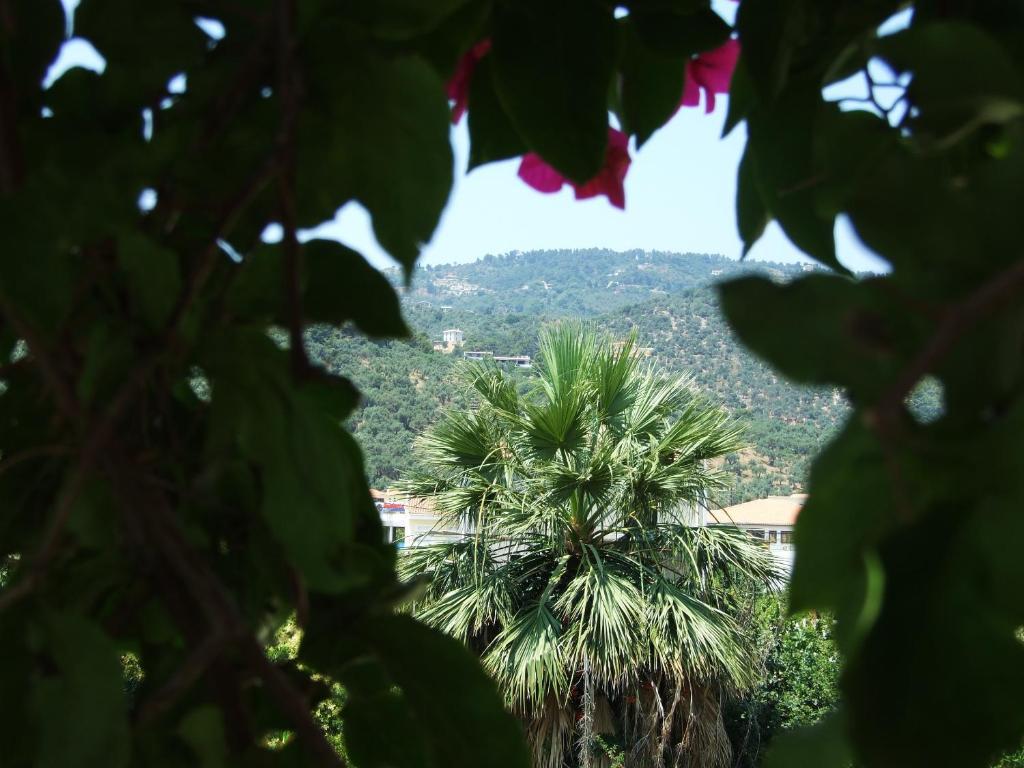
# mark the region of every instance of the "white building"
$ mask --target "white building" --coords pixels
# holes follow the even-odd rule
[[[443,340],[446,344],[454,346],[460,346],[463,344],[464,336],[462,329],[448,329],[443,331]]]
[[[396,544],[399,548],[425,546],[462,538],[469,530],[447,530],[442,527],[440,518],[431,499],[411,497],[390,491],[385,492],[371,490],[375,504],[379,512],[384,531],[385,541]]]
[[[806,494],[794,494],[789,496],[777,496],[759,499],[720,509],[704,511],[704,522],[708,525],[732,525],[743,529],[766,545],[787,572],[791,572],[794,558],[793,532],[798,515],[806,500]]]
[[[494,355],[493,359],[496,363],[503,364],[509,364],[519,368],[531,368],[532,365],[530,356],[524,355],[514,356]]]
[[[769,549],[787,574],[792,571],[794,556],[793,531],[799,513],[806,499],[806,494],[796,494],[789,496],[769,497],[711,511],[702,505],[685,505],[676,511],[675,518],[680,522],[690,525],[725,525],[738,527],[759,540]],[[396,492],[371,490],[384,527],[385,541],[396,544],[399,548],[425,546],[460,539],[471,531],[470,527],[461,524],[455,531],[444,527],[431,499],[410,497]]]

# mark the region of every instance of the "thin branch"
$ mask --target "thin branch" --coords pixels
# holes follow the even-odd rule
[[[1024,260],[1018,260],[1008,269],[1000,273],[945,313],[936,331],[917,357],[905,367],[891,387],[884,393],[875,410],[876,418],[882,425],[891,425],[901,412],[904,400],[918,382],[942,360],[963,335],[987,315],[999,308],[1016,293],[1024,288]]]
[[[277,56],[278,92],[282,107],[282,121],[279,138],[280,166],[278,176],[279,203],[281,208],[286,269],[286,286],[291,360],[294,376],[304,378],[312,367],[306,353],[303,336],[304,318],[302,303],[302,255],[297,234],[297,218],[295,206],[296,172],[295,143],[295,128],[298,106],[296,71],[294,65],[294,41],[292,37],[292,20],[294,16],[293,0],[279,0],[279,35]]]
[[[328,768],[345,768],[345,762],[337,755],[312,717],[308,703],[281,671],[268,660],[225,587],[206,561],[190,545],[179,530],[167,500],[158,488],[138,486],[132,479],[142,476],[132,464],[111,459],[105,467],[111,476],[125,478],[117,487],[126,524],[132,529],[135,538],[158,557],[155,566],[157,585],[171,601],[187,600],[205,620],[213,634],[224,638],[220,652],[229,645],[239,644],[247,666],[262,680],[300,739],[319,764]],[[192,661],[197,666],[206,659],[201,655]],[[214,654],[207,664],[218,662],[220,654]]]
[[[29,354],[35,362],[44,384],[49,390],[63,416],[74,424],[81,424],[83,417],[82,407],[70,384],[61,372],[60,367],[52,357],[46,353],[47,348],[35,328],[23,320],[5,294],[0,290],[0,311],[5,317],[17,336],[25,341],[28,347]]]
[[[167,683],[145,700],[138,710],[135,719],[139,725],[146,725],[153,722],[172,707],[199,679],[208,669],[217,657],[224,649],[227,637],[221,633],[212,632],[199,645],[195,647]]]
[[[346,764],[326,739],[322,731],[311,716],[309,703],[294,687],[282,671],[268,660],[263,648],[250,636],[245,643],[245,654],[248,662],[272,694],[280,709],[288,718],[298,737],[321,765],[331,768],[345,768]]]
[[[11,587],[0,592],[0,614],[31,593],[42,579],[49,564],[56,552],[68,520],[82,490],[87,474],[87,468],[80,466],[65,485],[39,551],[28,566],[26,574]]]
[[[64,445],[44,445],[40,446],[36,446],[0,459],[0,476],[22,463],[39,458],[48,457],[68,456],[73,454],[73,450],[69,447]]]
[[[13,77],[7,64],[9,57],[5,55],[0,65],[0,194],[5,196],[16,190],[24,180],[25,172],[24,159],[19,138],[16,91]],[[0,0],[0,26],[3,30],[3,36],[8,40],[18,37],[16,12],[12,10],[9,0]],[[22,34],[27,34],[23,29]]]

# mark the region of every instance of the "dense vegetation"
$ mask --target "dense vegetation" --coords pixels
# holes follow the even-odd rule
[[[797,265],[742,263],[707,255],[607,251],[594,249],[580,252],[546,251],[487,257],[472,263],[418,269],[404,301],[405,318],[415,334],[410,340],[371,341],[352,330],[318,329],[309,335],[311,351],[333,371],[347,371],[362,393],[363,403],[349,422],[361,444],[371,485],[386,486],[414,467],[412,439],[449,407],[466,407],[463,389],[454,382],[454,368],[463,350],[481,349],[499,354],[536,356],[542,327],[569,318],[586,317],[594,326],[623,340],[635,331],[638,347],[651,347],[651,361],[665,371],[692,374],[695,386],[726,408],[743,427],[748,448],[723,460],[734,482],[716,496],[724,504],[801,489],[811,456],[832,434],[846,412],[845,401],[836,389],[803,389],[786,382],[737,343],[720,312],[712,283],[737,272],[766,274],[777,280],[790,280],[804,271]],[[445,328],[461,328],[465,335],[465,347],[449,355],[432,351],[431,340],[439,340]],[[924,397],[921,408],[936,411],[935,397]]]

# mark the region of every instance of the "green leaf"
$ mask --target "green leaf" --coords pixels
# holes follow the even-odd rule
[[[869,399],[879,394],[896,379],[904,364],[916,350],[917,340],[905,321],[901,325],[902,313],[872,281],[856,282],[840,276],[814,275],[781,285],[760,277],[739,278],[719,285],[723,312],[743,343],[793,381],[810,384],[831,384],[846,387],[856,400]]]
[[[364,615],[355,624],[341,612],[314,611],[300,650],[303,660],[341,680],[353,696],[345,710],[347,742],[350,738],[360,766],[424,766],[477,768],[481,755],[487,755],[488,765],[497,768],[527,768],[529,761],[518,722],[504,710],[495,685],[468,650],[459,642],[404,615]],[[399,755],[394,741],[382,737],[382,723],[407,723]]]
[[[898,147],[899,137],[882,118],[864,110],[842,111],[837,107],[821,109],[815,129],[814,162],[822,178],[815,202],[817,211],[826,216],[833,216],[845,210],[863,187],[872,185],[872,176],[890,157],[894,149]]]
[[[261,514],[287,554],[290,562],[302,572],[311,588],[332,592],[353,588],[378,578],[376,556],[359,542],[367,540],[357,532],[375,518],[379,535],[379,521],[365,482],[358,446],[322,405],[322,392],[297,389],[287,374],[286,358],[263,333],[238,332],[213,339],[206,352],[206,363],[213,385],[214,422],[208,450],[214,457],[236,446],[262,470],[263,492]],[[384,549],[382,534],[375,537],[371,523],[368,540]]]
[[[755,93],[763,100],[771,100],[783,90],[788,77],[788,72],[807,12],[799,0],[754,0],[740,3],[735,24],[743,46],[743,61]]]
[[[121,101],[148,107],[159,100],[171,78],[180,72],[187,71],[198,63],[206,50],[206,37],[193,21],[192,14],[182,5],[175,3],[159,3],[140,5],[130,0],[83,0],[75,11],[75,32],[93,43],[106,60],[103,82],[105,88]]]
[[[304,262],[306,287],[303,306],[309,321],[339,325],[350,319],[369,337],[405,337],[410,333],[402,318],[400,304],[394,289],[381,272],[368,263],[359,253],[334,241],[316,239],[306,242],[302,248]]]
[[[55,212],[50,213],[52,203],[47,201],[47,190],[40,185],[33,185],[14,198],[6,200],[0,208],[0,229],[4,232],[8,248],[0,258],[0,296],[17,306],[22,318],[33,326],[37,333],[51,334],[56,331],[69,311],[77,265],[66,248],[62,248],[55,236],[60,230]]]
[[[695,9],[687,8],[679,10],[656,4],[637,4],[628,17],[644,44],[654,51],[669,55],[686,57],[716,48],[724,43],[729,37],[731,29],[719,15],[707,7]]]
[[[870,558],[866,553],[874,551],[883,536],[892,526],[892,481],[880,443],[858,418],[851,418],[840,434],[819,456],[814,464],[809,482],[810,495],[798,519],[794,535],[797,551],[790,588],[790,607],[793,612],[812,609],[836,611],[839,619],[838,639],[843,650],[850,651],[869,627],[864,625],[874,611],[867,601],[875,599],[871,589]]]
[[[490,3],[485,0],[472,0],[467,3],[463,3],[457,11],[444,19],[437,27],[417,39],[416,46],[418,53],[431,63],[446,81],[453,75],[464,54],[475,44],[487,36],[486,24],[490,15]]]
[[[471,0],[376,0],[370,4],[359,0],[345,0],[337,4],[337,11],[367,28],[371,34],[386,39],[404,39],[431,31],[447,17],[457,12]]]
[[[638,149],[659,128],[669,120],[679,107],[683,91],[687,56],[666,54],[648,47],[642,40],[634,17],[630,16],[619,28],[622,38],[622,59],[621,66],[623,127],[629,133],[636,135]]]
[[[52,614],[44,620],[45,647],[52,664],[52,672],[37,672],[29,705],[35,718],[38,738],[35,765],[45,768],[101,765],[116,768],[129,764],[130,746],[127,713],[122,686],[122,670],[116,649],[99,627],[83,617],[70,614]]]
[[[65,27],[65,16],[62,3],[58,0],[21,0],[6,7],[4,20],[0,27],[0,47],[4,52],[5,63],[10,67],[10,74],[18,85],[13,91],[19,100],[33,106],[26,108],[25,113],[38,109],[37,105],[42,95],[42,83],[48,67],[53,62],[64,39]]]
[[[751,77],[746,70],[746,63],[742,53],[737,62],[730,85],[727,114],[722,133],[723,139],[756,107],[757,101]]]
[[[448,768],[478,768],[481,755],[487,755],[488,765],[494,768],[527,768],[530,763],[518,723],[504,709],[494,684],[461,643],[402,615],[380,617],[365,624],[360,634],[389,676],[402,691],[429,737],[439,765]],[[416,655],[408,653],[410,648],[415,648],[432,662],[425,666]]]
[[[200,768],[221,768],[227,764],[228,753],[221,712],[217,708],[210,706],[203,706],[189,712],[179,723],[178,733],[193,751],[199,762]]]
[[[467,117],[470,137],[470,147],[469,170],[487,163],[524,155],[527,149],[504,109],[495,90],[493,75],[493,58],[485,55],[477,65],[472,77]]]
[[[765,759],[765,768],[849,768],[852,758],[845,733],[845,724],[843,714],[839,711],[830,714],[816,724],[797,728],[780,734],[772,743]]]
[[[386,673],[382,664],[374,658],[363,658],[346,665],[338,674],[348,696],[342,714],[344,725],[346,750],[353,762],[361,768],[430,768],[443,765],[429,745],[429,737],[406,696]],[[393,738],[396,733],[402,733],[402,739]]]
[[[888,536],[880,548],[886,583],[882,612],[844,673],[843,686],[858,754],[866,764],[885,766],[927,766],[947,764],[980,768],[991,765],[999,753],[1018,746],[1024,726],[1024,711],[1015,703],[1014,694],[1024,683],[1024,652],[1019,633],[1024,612],[1019,599],[1024,567],[1015,544],[1024,533],[1024,520],[1018,512],[1024,496],[1024,456],[1016,449],[1024,422],[1024,408],[1019,402],[1009,412],[968,434],[939,422],[920,431],[914,456],[899,454],[886,456],[890,473],[898,473],[905,509],[895,510],[903,525]],[[960,659],[940,676],[929,673],[950,659]],[[984,484],[963,484],[963,477],[986,477]],[[949,738],[934,740],[934,733],[954,734]]]
[[[530,149],[568,178],[580,183],[589,181],[603,165],[608,131],[607,96],[613,68],[614,44],[614,23],[611,7],[584,0],[568,0],[554,4],[538,0],[524,0],[515,3],[501,4],[496,10],[493,48],[495,85],[505,110]]]
[[[372,337],[408,337],[409,331],[402,318],[399,301],[395,290],[381,272],[368,263],[359,253],[335,241],[316,238],[301,245],[303,319],[305,324],[324,323],[340,325],[351,320],[362,331]],[[247,256],[238,268],[239,274],[230,288],[228,301],[232,312],[246,319],[262,318],[283,325],[287,325],[286,272],[284,248],[279,244],[263,246]]]
[[[6,609],[0,619],[0,646],[4,667],[0,679],[0,735],[4,744],[4,762],[13,765],[33,765],[35,741],[31,736],[33,728],[33,713],[26,703],[30,699],[34,664],[30,649],[26,641],[29,633],[30,615],[24,607],[15,605]],[[5,534],[3,541],[8,540]]]
[[[944,21],[917,26],[878,40],[877,49],[897,72],[911,72],[913,77],[906,92],[916,111],[910,118],[917,139],[931,142],[955,142],[983,124],[1007,122],[1024,115],[1024,81],[1016,63],[996,39],[974,25],[956,21]],[[953,46],[960,52],[959,61],[947,55]],[[963,61],[970,61],[970,66],[963,66]]]
[[[453,158],[449,140],[449,111],[442,81],[426,62],[413,56],[383,57],[352,41],[345,41],[344,34],[331,24],[317,30],[303,52],[310,99],[321,102],[323,110],[303,112],[298,125],[298,180],[297,211],[300,226],[311,227],[321,223],[351,198],[358,201],[370,212],[377,241],[404,267],[408,276],[422,245],[430,240],[448,197],[453,177]]]
[[[179,294],[181,283],[177,254],[136,233],[120,239],[117,252],[119,264],[124,272],[130,300],[137,306],[140,315],[150,329],[154,331],[160,330],[169,318]]]
[[[822,101],[817,87],[800,86],[790,90],[768,109],[763,106],[748,116],[749,145],[752,152],[753,171],[766,206],[792,242],[807,254],[838,272],[848,273],[836,258],[833,232],[835,216],[818,211],[816,197],[824,179],[814,160],[815,125]]]
[[[762,198],[754,176],[752,155],[748,146],[740,162],[738,173],[736,210],[738,231],[743,244],[743,257],[747,254],[763,233],[770,219]]]

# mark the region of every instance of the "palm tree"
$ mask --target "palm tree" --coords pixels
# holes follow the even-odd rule
[[[425,470],[402,483],[407,494],[432,499],[445,529],[466,531],[439,545],[407,548],[400,564],[406,576],[429,575],[428,584],[413,608],[421,619],[464,641],[480,655],[514,712],[522,717],[537,768],[607,764],[609,750],[622,750],[627,766],[725,765],[730,756],[721,718],[722,697],[751,683],[752,655],[733,616],[738,583],[771,583],[778,577],[770,555],[741,530],[696,526],[696,506],[724,484],[720,474],[709,469],[709,461],[739,448],[738,431],[723,412],[697,397],[688,378],[658,374],[636,352],[633,340],[617,346],[578,325],[560,324],[543,334],[535,386],[521,394],[517,382],[492,365],[466,365],[461,376],[480,401],[474,411],[450,413],[417,441],[416,452]]]

